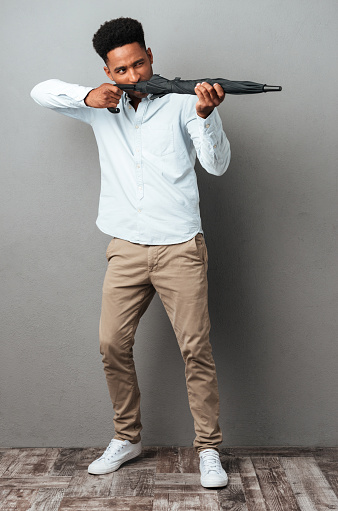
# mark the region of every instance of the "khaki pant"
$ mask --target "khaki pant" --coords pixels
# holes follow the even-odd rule
[[[190,409],[193,417],[196,436],[193,443],[196,453],[206,448],[213,448],[219,451],[218,446],[222,441],[222,435],[218,421],[219,415],[219,397],[216,370],[209,339],[210,323],[208,308],[208,283],[207,278],[208,256],[205,240],[201,232],[186,242],[169,245],[142,245],[118,238],[113,238],[109,244],[106,253],[108,264],[102,291],[102,305],[99,332],[101,353],[110,396],[115,413],[114,418],[115,438],[135,443],[141,440],[140,394],[133,357],[134,335],[140,319],[147,309],[156,291],[157,291],[172,324],[185,365],[185,375]]]

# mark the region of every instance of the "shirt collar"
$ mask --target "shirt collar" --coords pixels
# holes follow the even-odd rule
[[[129,103],[131,103],[131,99],[128,95],[126,91],[123,91],[122,100],[122,101],[125,107]],[[153,94],[148,94],[147,97],[141,99],[141,101],[149,101],[152,95]]]

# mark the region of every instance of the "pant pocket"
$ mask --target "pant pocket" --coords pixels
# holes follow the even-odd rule
[[[194,238],[195,246],[198,254],[200,258],[203,263],[207,263],[208,262],[208,258],[207,249],[204,237],[202,233],[197,233]]]
[[[106,252],[106,256],[108,263],[112,256],[113,256],[114,244],[116,238],[114,237],[110,242],[108,245]]]

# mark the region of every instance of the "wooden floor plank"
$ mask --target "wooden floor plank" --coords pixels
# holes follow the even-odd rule
[[[152,498],[146,497],[125,497],[97,498],[75,498],[65,497],[61,502],[59,509],[59,511],[102,511],[106,510],[115,511],[152,511],[153,507]]]
[[[295,457],[303,456],[301,457],[307,456],[311,457],[315,454],[319,455],[326,452],[328,448],[316,447],[288,447],[290,446],[282,447],[261,447],[241,447],[221,448],[220,451],[222,454],[230,456],[248,456],[252,458],[256,456],[260,457],[260,458],[265,456],[270,457],[284,457],[282,456],[290,457],[297,456]],[[330,448],[334,452],[336,452],[338,457],[338,448]]]
[[[109,496],[140,496],[145,497],[147,496],[152,497],[154,494],[154,485],[155,469],[130,469],[122,467],[115,472],[110,487]]]
[[[290,457],[281,459],[282,464],[292,487],[300,509],[303,511],[326,511],[329,509],[334,509],[338,510],[338,499],[318,465],[314,457]]]
[[[167,492],[163,492],[157,491],[159,492],[154,493],[153,506],[153,511],[169,511],[169,493]]]
[[[33,476],[28,476],[26,477],[4,477],[0,478],[0,488],[24,488],[28,489],[41,488],[67,488],[72,478],[67,476],[39,476],[41,477]]]
[[[200,510],[203,511],[221,511],[221,507],[220,506],[218,497],[217,490],[214,490],[214,493],[206,494],[201,492],[198,496],[200,501]]]
[[[248,511],[270,511],[266,508],[264,497],[262,493],[252,460],[248,457],[242,457],[238,458],[239,470]]]
[[[156,473],[181,473],[181,465],[179,455],[179,447],[174,447],[159,447],[157,452],[157,456]]]
[[[179,447],[179,463],[180,469],[182,473],[199,473],[199,465],[200,459],[198,453],[194,452],[196,451],[190,447]]]
[[[156,473],[199,473],[199,455],[196,453],[194,448],[188,447],[162,447],[158,449],[157,454]]]
[[[53,466],[58,455],[59,455],[60,449],[56,448],[26,448],[18,450],[20,451],[13,462],[3,472],[1,477],[15,477],[28,475],[33,476],[42,476],[47,475]]]
[[[129,461],[134,463],[131,464],[132,468],[136,468],[143,467],[141,468],[151,469],[155,470],[157,465],[158,451],[158,447],[154,446],[143,446],[141,454],[137,457]]]
[[[0,511],[103,511],[107,509],[121,511],[222,511],[317,511],[338,510],[338,448],[297,448],[293,447],[259,448],[260,447],[220,449],[221,462],[229,477],[228,486],[220,488],[205,488],[200,484],[199,457],[193,447],[169,447],[145,446],[140,456],[125,463],[115,472],[96,476],[88,473],[88,465],[102,454],[105,448],[0,448]]]
[[[202,493],[194,494],[186,493],[182,494],[163,492],[154,493],[153,511],[171,511],[175,510],[180,511],[184,510],[191,511],[195,509],[199,511],[221,511],[218,499],[217,491],[214,490],[213,493]]]
[[[63,499],[65,490],[63,489],[53,489],[48,488],[44,489],[40,489],[37,493],[31,507],[29,507],[29,511],[58,511],[62,500]]]
[[[169,511],[201,511],[199,496],[193,493],[184,494],[176,493],[170,493],[169,498]]]
[[[72,448],[64,448],[59,450],[60,451],[54,462],[54,463],[50,470],[49,475],[68,476],[72,476],[76,468],[78,468],[78,464],[82,463],[85,456],[84,449]]]
[[[203,493],[207,492],[208,493],[213,492],[216,490],[204,488],[200,483],[200,474],[156,473],[154,483],[155,481],[154,493]]]
[[[291,486],[289,482],[280,460],[286,458],[272,457],[253,457],[252,460],[264,499],[268,509],[272,509],[274,511],[285,511],[286,508],[289,511],[299,511],[299,507]]]
[[[226,511],[248,511],[248,509],[240,473],[239,457],[222,455],[220,457],[222,465],[228,475],[229,480],[227,486],[213,491],[217,491],[220,509]]]
[[[102,475],[93,475],[88,473],[88,470],[80,470],[76,469],[70,481],[65,493],[65,497],[108,497],[113,478],[115,477],[116,472],[114,472]]]
[[[314,456],[318,466],[324,475],[331,487],[337,497],[338,497],[338,460],[335,453],[328,452],[324,455]]]
[[[7,470],[10,470],[10,466],[15,463],[20,454],[21,449],[15,448],[11,448],[4,452],[2,457],[0,460],[0,477],[2,477]]]
[[[38,490],[36,489],[20,489],[22,488],[15,489],[0,489],[0,511],[26,511],[31,508],[31,506],[36,497]]]

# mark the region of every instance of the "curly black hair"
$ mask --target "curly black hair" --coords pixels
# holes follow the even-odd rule
[[[105,22],[94,35],[92,41],[95,50],[103,60],[107,64],[107,54],[113,49],[135,42],[139,42],[140,46],[146,49],[142,24],[137,20],[127,17],[122,17]]]

